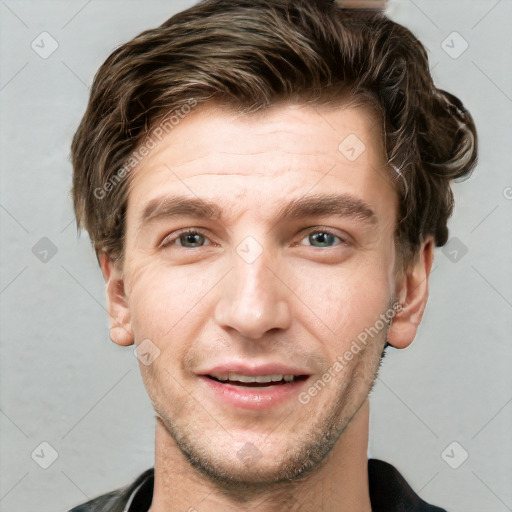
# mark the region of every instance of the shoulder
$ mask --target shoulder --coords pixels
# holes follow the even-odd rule
[[[87,502],[77,506],[67,512],[124,512],[126,507],[130,505],[131,502],[136,500],[141,511],[142,512],[143,503],[147,503],[146,511],[149,508],[152,497],[154,468],[150,468],[136,478],[134,482],[122,488],[97,497]],[[147,492],[139,492],[143,490]],[[143,487],[148,489],[141,489]]]
[[[446,510],[429,504],[424,501],[416,494],[396,468],[389,463],[376,459],[369,459],[368,464],[368,471],[371,503],[373,512],[447,512]]]

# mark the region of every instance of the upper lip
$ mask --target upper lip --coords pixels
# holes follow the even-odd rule
[[[310,373],[305,369],[280,363],[273,363],[251,364],[245,362],[233,361],[218,364],[207,369],[196,372],[201,375],[209,375],[223,373],[235,373],[240,375],[253,376],[260,376],[273,375],[277,374],[298,376],[309,375]]]

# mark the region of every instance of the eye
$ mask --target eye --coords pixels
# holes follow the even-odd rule
[[[318,229],[309,233],[306,237],[301,240],[307,240],[307,243],[301,245],[308,245],[321,248],[326,247],[331,247],[337,245],[346,245],[346,241],[341,238],[330,231],[322,228]]]
[[[192,249],[201,247],[209,244],[207,243],[208,239],[205,235],[198,230],[188,228],[190,229],[185,229],[172,234],[165,238],[159,246],[163,248],[174,245],[188,249]]]

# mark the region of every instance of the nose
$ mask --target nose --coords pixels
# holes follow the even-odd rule
[[[234,257],[234,267],[223,281],[223,286],[220,292],[220,297],[215,310],[215,319],[218,325],[227,330],[231,329],[237,331],[241,336],[255,340],[261,338],[269,331],[276,329],[285,329],[289,327],[291,319],[290,305],[289,301],[291,293],[279,274],[279,266],[274,259],[266,257],[265,250],[255,261],[247,262],[235,252]]]

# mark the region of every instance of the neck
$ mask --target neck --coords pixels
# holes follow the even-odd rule
[[[211,512],[251,511],[266,512],[321,511],[328,512],[371,512],[368,483],[367,458],[369,411],[367,400],[352,419],[321,466],[297,482],[276,483],[274,487],[267,487],[256,497],[242,504],[193,468],[183,454],[161,420],[157,418],[155,441],[155,467],[153,501],[149,512],[199,511],[204,510]]]

